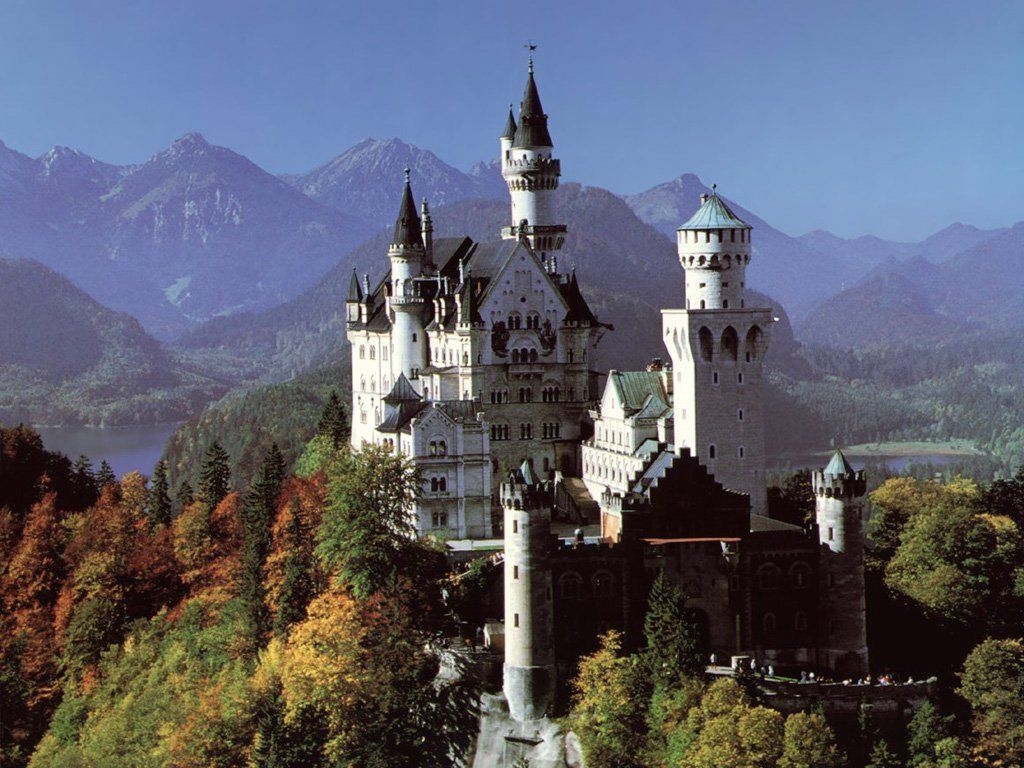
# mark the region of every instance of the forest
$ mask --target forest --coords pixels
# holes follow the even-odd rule
[[[347,447],[347,418],[336,394],[311,419],[311,438],[289,459],[271,442],[251,473],[238,472],[235,460],[216,439],[207,444],[199,467],[172,488],[163,460],[148,478],[133,472],[117,480],[109,469],[49,452],[30,428],[0,430],[0,766],[442,766],[471,749],[480,683],[471,676],[438,676],[445,651],[434,639],[458,633],[457,620],[473,616],[497,574],[474,568],[473,578],[455,579],[438,541],[413,539],[402,509],[419,483],[402,459],[374,449],[352,454]],[[1024,614],[1024,474],[984,484],[961,478],[945,482],[902,477],[887,478],[871,495],[868,620],[873,669],[898,675],[938,675],[943,692],[906,722],[833,722],[816,710],[784,716],[766,707],[757,689],[730,679],[709,684],[699,672],[705,658],[680,593],[660,579],[651,590],[643,645],[628,649],[614,632],[603,636],[599,650],[581,660],[559,716],[579,736],[589,766],[945,766],[1011,766],[1024,760],[1024,645],[1017,636]],[[771,493],[775,515],[799,521],[810,509],[803,477],[794,477]]]

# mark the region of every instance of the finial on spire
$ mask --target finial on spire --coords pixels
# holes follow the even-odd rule
[[[528,40],[527,44],[523,45],[529,50],[528,63],[528,74],[532,75],[534,71],[533,56],[533,51],[537,50],[537,45],[532,43],[532,40]]]
[[[713,183],[712,186],[713,193],[714,192],[716,192],[717,188],[717,183]]]
[[[410,168],[407,163],[404,168],[404,173],[405,183],[408,185],[410,182]]]

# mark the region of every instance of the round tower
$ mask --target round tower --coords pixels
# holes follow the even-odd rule
[[[674,364],[674,441],[676,449],[688,448],[724,487],[749,495],[752,513],[766,515],[765,460],[763,402],[763,369],[772,315],[768,308],[746,306],[745,271],[751,255],[751,227],[734,214],[713,188],[712,194],[702,194],[699,209],[677,231],[677,252],[685,274],[685,309],[663,309],[663,337]]]
[[[866,482],[863,471],[854,471],[840,450],[836,450],[826,467],[813,473],[812,482],[816,503],[816,520],[819,532],[820,551],[821,617],[821,664],[843,676],[858,677],[869,672],[866,626],[863,517]]]
[[[394,347],[394,374],[404,373],[410,380],[417,381],[420,371],[427,365],[427,342],[422,321],[424,299],[420,290],[426,251],[420,222],[411,190],[409,169],[406,168],[403,196],[388,255],[391,266],[389,290],[389,307],[393,316],[392,342]]]
[[[503,687],[512,717],[520,722],[544,717],[552,701],[555,681],[555,667],[553,633],[552,579],[550,561],[552,542],[550,530],[550,505],[529,464],[524,461],[520,468],[510,473],[500,490],[504,512],[504,531],[505,655]]]
[[[554,208],[554,194],[559,184],[560,161],[552,156],[553,144],[547,125],[548,116],[544,114],[534,77],[532,56],[528,68],[528,78],[517,124],[510,112],[505,132],[500,140],[502,173],[510,192],[512,220],[511,225],[503,229],[502,236],[506,239],[526,238],[533,250],[545,255],[541,260],[547,264],[546,254],[560,249],[564,242],[566,225],[555,223]]]

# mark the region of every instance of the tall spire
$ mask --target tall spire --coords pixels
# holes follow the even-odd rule
[[[350,302],[357,302],[361,301],[363,297],[360,289],[359,282],[355,269],[353,269],[350,281],[347,300]]]
[[[507,121],[503,132],[500,138],[512,140],[515,137],[517,126],[513,111],[513,105],[510,103]]]
[[[528,76],[523,99],[520,106],[520,118],[514,139],[514,147],[518,148],[533,147],[554,147],[547,126],[547,117],[543,109],[534,77],[532,55],[528,70]]]
[[[402,200],[400,210],[396,221],[392,243],[394,246],[423,247],[422,232],[419,218],[411,189],[410,178],[410,169],[405,167],[405,180]]]

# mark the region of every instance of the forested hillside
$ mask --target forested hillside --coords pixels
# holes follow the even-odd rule
[[[111,425],[133,423],[154,423],[182,418],[225,391],[225,385],[184,369],[129,315],[108,310],[51,269],[32,261],[0,259],[0,400],[0,423],[28,422],[73,424],[78,423]]]

